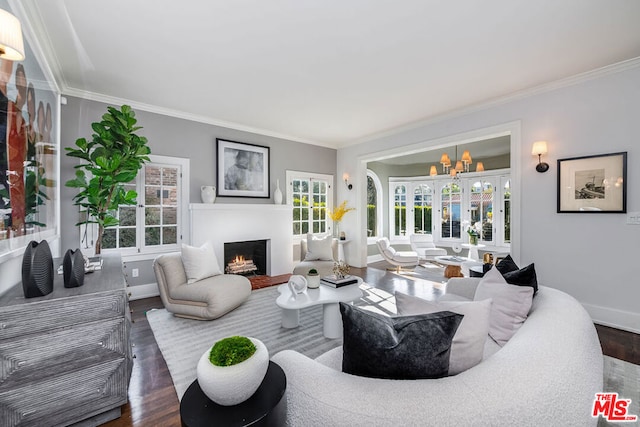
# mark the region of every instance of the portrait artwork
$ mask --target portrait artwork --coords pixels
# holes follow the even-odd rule
[[[269,198],[269,147],[255,145],[217,139],[217,192],[217,196],[242,197]]]

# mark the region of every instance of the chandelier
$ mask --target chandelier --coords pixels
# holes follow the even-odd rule
[[[455,166],[452,168],[452,161],[447,152],[442,153],[439,163],[442,165],[442,174],[449,174],[454,179],[458,179],[457,175],[460,173],[470,172],[470,165],[474,162],[470,154],[469,150],[464,150],[462,155],[459,160],[456,160]],[[476,162],[476,172],[484,172],[484,167],[483,162]],[[434,176],[438,175],[437,170],[435,165],[431,165],[429,175]],[[456,144],[455,151],[455,159],[458,159],[458,147]]]

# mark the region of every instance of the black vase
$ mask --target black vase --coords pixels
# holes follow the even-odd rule
[[[22,281],[24,296],[28,298],[44,296],[52,292],[53,288],[54,272],[52,255],[47,241],[43,240],[39,243],[33,240],[28,244],[23,257],[22,270]]]
[[[64,287],[66,288],[81,287],[84,283],[84,275],[85,271],[84,266],[84,258],[79,248],[74,251],[70,249],[66,251],[63,262]]]

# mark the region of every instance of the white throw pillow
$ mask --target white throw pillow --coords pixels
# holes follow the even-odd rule
[[[317,260],[326,260],[331,261],[333,260],[332,243],[332,235],[320,235],[309,233],[307,235],[307,252],[305,258],[306,261]]]
[[[489,330],[489,321],[492,301],[489,299],[475,302],[471,301],[442,301],[437,303],[401,293],[395,292],[398,315],[408,315],[427,314],[442,311],[449,311],[465,315],[453,338],[449,362],[449,375],[456,375],[480,363],[483,358],[485,342],[487,341]]]
[[[200,247],[196,247],[182,244],[182,261],[189,284],[213,276],[222,274],[216,257],[214,252],[212,243],[208,241]]]
[[[532,287],[513,285],[507,283],[500,272],[496,268],[492,268],[486,273],[479,283],[474,296],[474,301],[478,301],[490,298],[494,301],[491,308],[489,335],[501,346],[503,346],[512,337],[525,321],[532,305],[532,300],[534,291]]]

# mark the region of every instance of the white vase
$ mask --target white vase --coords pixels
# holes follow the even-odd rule
[[[210,348],[202,355],[197,365],[197,378],[200,386],[205,395],[214,402],[224,406],[236,405],[249,399],[256,391],[265,377],[269,363],[269,355],[266,347],[260,340],[247,336],[256,346],[256,352],[248,359],[233,366],[216,366],[209,361]]]
[[[319,287],[320,283],[320,277],[317,273],[316,275],[307,275],[306,280],[307,278],[307,287],[310,289],[315,289]]]
[[[277,180],[277,183],[276,188],[274,192],[274,203],[277,204],[282,204],[283,202],[283,194],[281,190],[280,191],[279,180]]]
[[[203,203],[214,203],[216,196],[216,188],[213,186],[201,186],[201,198]]]

